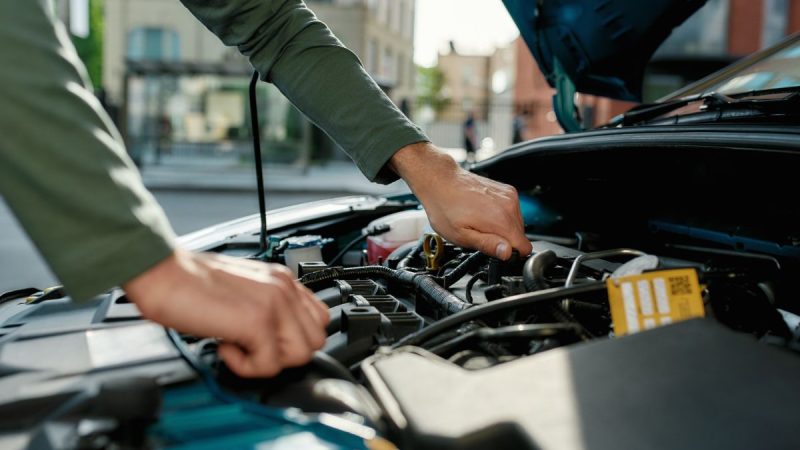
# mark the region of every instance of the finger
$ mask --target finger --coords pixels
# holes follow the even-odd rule
[[[516,230],[511,230],[509,235],[504,235],[513,248],[517,250],[521,256],[527,256],[531,254],[532,250],[532,245],[529,239],[525,236],[524,232]]]
[[[275,323],[277,332],[279,356],[278,357],[282,365],[286,367],[292,367],[302,365],[309,361],[312,353],[310,339],[306,337],[303,326],[298,320],[298,316],[288,303],[293,300],[285,297],[275,302]]]
[[[330,316],[328,312],[329,309],[327,305],[324,303],[314,295],[312,293],[313,304],[317,311],[319,315],[319,319],[322,326],[324,327],[328,325],[330,321]]]
[[[326,326],[329,319],[326,311],[324,318],[320,315],[316,306],[319,302],[313,298],[310,298],[303,296],[301,300],[306,314],[304,320],[310,329],[309,333],[310,339],[310,343],[312,350],[318,350],[325,344],[327,335]]]
[[[317,317],[319,313],[312,302],[315,301],[309,294],[305,292],[305,288],[294,282],[295,288],[295,295],[291,302],[291,308],[296,320],[300,325],[305,335],[306,341],[311,348],[315,349],[319,348],[324,344],[325,338],[324,324],[321,318]]]
[[[248,378],[257,377],[270,377],[279,373],[281,368],[275,355],[275,349],[270,350],[260,349],[261,354],[259,358],[255,358],[253,354],[249,354],[241,347],[235,344],[226,342],[221,342],[218,348],[218,354],[230,369],[239,376]],[[274,347],[274,342],[263,344]]]
[[[301,325],[303,330],[310,345],[316,347],[320,340],[324,340],[325,336],[323,328],[325,324],[322,320],[317,309],[310,302],[310,300],[315,300],[312,293],[304,286],[295,280],[290,270],[276,271],[272,274],[284,284],[286,288],[292,290],[289,300],[289,304],[297,321]]]
[[[521,256],[526,256],[530,254],[532,250],[530,242],[525,235],[525,228],[524,221],[522,217],[519,199],[516,190],[511,188],[510,208],[511,212],[511,221],[508,226],[501,235],[510,242],[511,246],[519,252]]]
[[[466,229],[461,232],[465,246],[476,249],[487,255],[503,260],[511,258],[512,248],[508,241],[501,236],[489,233],[485,233],[474,230]]]
[[[313,316],[319,325],[319,326],[324,328],[328,323],[330,319],[328,311],[328,306],[323,303],[314,293],[304,286],[300,285],[300,289],[304,295],[304,298],[308,300],[308,306],[310,307]]]

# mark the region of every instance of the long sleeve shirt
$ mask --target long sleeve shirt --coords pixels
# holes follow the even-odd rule
[[[174,234],[163,211],[144,187],[118,133],[89,88],[87,75],[62,25],[54,15],[48,0],[0,1],[0,156],[0,192],[43,256],[73,298],[84,300],[137,276],[169,256],[175,247]],[[397,177],[384,167],[394,153],[406,145],[427,140],[426,136],[397,109],[363,69],[359,61],[300,0],[183,0],[184,5],[228,46],[235,46],[247,57],[263,79],[270,82],[343,148],[370,181],[391,182]]]

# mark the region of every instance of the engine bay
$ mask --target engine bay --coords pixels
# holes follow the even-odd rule
[[[800,398],[790,386],[800,370],[797,356],[800,319],[788,306],[785,266],[778,257],[734,251],[675,238],[666,223],[650,230],[673,239],[668,242],[652,240],[648,248],[609,247],[598,234],[579,232],[570,237],[529,234],[534,253],[501,261],[449,243],[427,226],[412,225],[416,238],[390,247],[369,240],[389,232],[395,215],[423,217],[425,212],[414,208],[369,221],[364,228],[336,235],[315,235],[275,242],[273,258],[300,242],[320,247],[305,261],[292,258],[299,281],[310,289],[330,308],[327,343],[307,368],[288,370],[273,380],[243,382],[225,371],[223,363],[214,359],[222,384],[233,391],[257,390],[261,402],[269,406],[298,407],[305,411],[353,415],[402,448],[569,448],[703,448],[709,445],[740,449],[764,444],[765,437],[752,432],[763,409],[792,416],[791,404]],[[722,428],[749,417],[751,425],[712,440],[698,439],[710,417]],[[789,423],[772,425],[768,441],[787,448],[799,442]],[[669,303],[683,295],[688,303]],[[653,437],[665,435],[659,444]]]
[[[28,435],[29,448],[167,448],[171,447],[230,448],[243,440],[286,439],[287,448],[304,448],[327,436],[335,448],[480,449],[489,448],[799,448],[800,436],[795,431],[800,340],[796,247],[775,245],[758,236],[722,232],[700,222],[611,218],[590,229],[523,193],[521,206],[534,252],[501,261],[448,242],[429,227],[425,213],[413,198],[361,199],[325,204],[323,215],[303,204],[304,220],[291,208],[273,221],[267,253],[256,254],[260,239],[250,223],[204,244],[188,241],[196,249],[287,265],[329,310],[326,344],[306,366],[286,370],[271,379],[243,379],[232,373],[217,354],[217,339],[180,334],[144,320],[120,289],[81,305],[72,304],[62,291],[9,293],[0,304],[0,393],[0,411],[11,419],[0,440]]]

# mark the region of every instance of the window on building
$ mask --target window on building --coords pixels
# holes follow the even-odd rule
[[[390,0],[379,0],[378,9],[378,20],[385,24],[389,24],[389,17],[390,13],[389,8],[389,4]]]
[[[404,55],[400,54],[399,53],[397,61],[397,69],[396,80],[398,85],[403,85],[405,81],[405,69],[406,59]]]
[[[413,1],[405,2],[405,7],[403,11],[404,20],[403,31],[403,35],[408,38],[413,37],[414,23],[414,11],[415,5]]]
[[[374,75],[377,71],[378,65],[378,45],[376,39],[370,39],[368,43],[367,56],[367,70],[370,74]]]
[[[403,11],[403,0],[392,0],[390,3],[391,6],[390,17],[389,16],[392,31],[399,33],[401,32],[402,21]]]
[[[381,77],[388,81],[395,81],[396,74],[395,69],[395,63],[396,65],[395,56],[393,50],[389,47],[385,47],[383,53],[381,62],[382,64]]]
[[[373,16],[377,18],[379,14],[379,0],[367,0],[367,6]]]
[[[179,36],[177,31],[154,27],[139,27],[128,32],[127,39],[127,58],[140,61],[144,60],[149,61],[172,61],[180,59],[180,47]]]
[[[788,24],[788,8],[789,10],[788,0],[765,0],[763,4],[764,10],[764,19],[762,25],[762,47],[768,47],[777,43],[786,36]]]
[[[475,66],[471,64],[465,64],[462,68],[462,85],[465,87],[470,87],[478,84],[477,76],[477,72]]]
[[[398,7],[398,31],[402,36],[405,36],[406,30],[406,18],[407,2],[400,0],[402,1],[398,1],[399,6]]]

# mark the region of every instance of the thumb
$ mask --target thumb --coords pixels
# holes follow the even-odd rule
[[[464,233],[464,245],[478,250],[485,254],[502,260],[506,260],[510,258],[512,253],[512,248],[508,241],[502,237],[494,234],[481,232],[473,230],[466,230]]]

